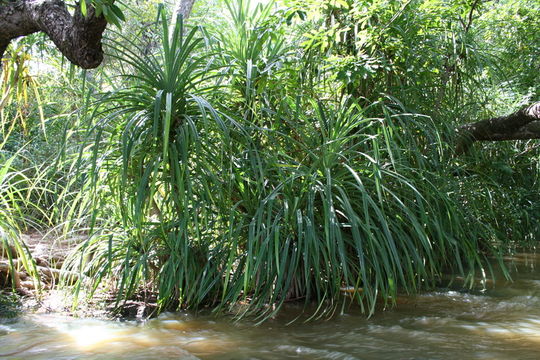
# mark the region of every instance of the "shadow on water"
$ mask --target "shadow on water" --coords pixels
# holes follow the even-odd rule
[[[243,359],[453,359],[457,357],[464,359],[538,359],[540,344],[540,256],[533,254],[517,254],[506,259],[513,281],[502,280],[483,291],[462,291],[457,288],[441,289],[414,297],[403,297],[396,309],[380,312],[368,320],[352,308],[345,313],[330,320],[305,323],[299,321],[287,325],[298,313],[299,307],[289,306],[277,318],[255,327],[251,321],[232,322],[228,320],[187,314],[166,314],[143,323],[132,321],[122,322],[72,318],[53,314],[25,315],[17,321],[0,321],[0,352],[10,359]]]

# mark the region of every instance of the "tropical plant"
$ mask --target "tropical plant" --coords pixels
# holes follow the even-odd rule
[[[262,107],[272,107],[283,95],[283,86],[289,74],[285,65],[288,61],[287,56],[289,51],[285,35],[280,23],[271,16],[275,2],[271,1],[263,5],[262,3],[254,4],[249,0],[231,1],[225,1],[228,12],[228,21],[226,25],[216,29],[218,33],[218,41],[215,42],[216,52],[223,67],[222,73],[226,74],[225,81],[230,81],[229,87],[234,96],[233,101],[229,105],[241,112],[246,119],[253,121],[260,112]]]
[[[0,79],[0,150],[4,147],[8,139],[18,124],[21,130],[20,133],[26,137],[29,133],[29,129],[33,126],[29,123],[29,119],[33,119],[29,116],[31,104],[36,102],[43,131],[45,132],[44,115],[39,91],[38,89],[39,85],[36,79],[30,75],[29,63],[30,55],[23,50],[23,45],[9,48],[9,56],[2,60],[1,66],[2,71]]]
[[[67,265],[82,271],[94,291],[109,278],[119,301],[136,295],[157,293],[161,308],[213,306],[236,311],[239,303],[250,305],[240,312],[270,315],[291,299],[319,302],[323,314],[335,309],[345,288],[368,314],[373,313],[378,296],[390,303],[398,291],[414,292],[434,282],[446,267],[469,275],[482,266],[481,246],[489,254],[490,244],[479,240],[490,236],[490,229],[474,222],[441,187],[432,171],[443,153],[439,131],[424,117],[401,115],[380,102],[366,108],[348,100],[341,104],[325,104],[300,97],[282,99],[274,109],[259,97],[253,99],[253,108],[268,109],[248,116],[214,108],[203,96],[213,97],[212,74],[223,75],[210,67],[212,55],[204,51],[197,28],[186,32],[180,19],[171,34],[164,15],[161,11],[162,44],[157,53],[143,56],[143,49],[117,47],[114,52],[134,73],[125,75],[127,86],[104,97],[93,112],[91,131],[80,155],[80,174],[87,181],[83,187],[91,199],[92,237],[81,246]],[[248,84],[250,72],[232,72],[229,83]],[[479,228],[473,236],[464,224]],[[378,118],[367,115],[384,114]]]
[[[4,124],[10,136],[0,179],[0,201],[6,200],[0,222],[12,239],[29,218],[53,219],[70,230],[88,233],[88,240],[78,246],[64,266],[81,272],[75,289],[111,290],[119,303],[129,298],[158,299],[159,310],[208,306],[241,315],[258,314],[262,320],[276,313],[287,301],[317,302],[316,315],[330,314],[351,301],[372,315],[378,301],[391,306],[398,293],[411,293],[435,285],[445,272],[464,274],[471,285],[474,275],[489,275],[487,258],[511,245],[535,238],[540,230],[538,214],[538,147],[532,142],[485,146],[483,151],[456,158],[452,144],[457,124],[469,119],[486,117],[534,97],[535,87],[530,77],[510,73],[510,67],[521,67],[533,57],[510,59],[507,49],[519,49],[533,55],[533,24],[515,28],[529,40],[517,44],[511,36],[514,23],[508,18],[515,7],[521,8],[520,19],[534,19],[534,4],[509,6],[498,13],[480,2],[416,1],[310,1],[286,8],[231,0],[223,3],[228,17],[207,28],[187,28],[181,18],[168,22],[164,6],[159,8],[157,21],[147,13],[138,18],[135,10],[123,27],[106,39],[107,67],[97,72],[85,72],[78,78],[47,80],[53,98],[76,98],[70,105],[46,98],[44,123],[34,116],[26,123],[43,124],[54,139],[66,134],[55,158],[54,145],[41,140],[25,146],[39,148],[37,152],[22,150],[13,161],[13,150],[28,143],[19,126],[9,123],[21,103],[11,91]],[[497,39],[489,29],[503,18],[508,39]],[[142,21],[145,36],[132,36]],[[109,1],[92,1],[113,12]],[[497,88],[495,79],[508,79],[507,85]],[[498,58],[508,59],[508,65],[498,65]]]
[[[207,281],[214,281],[220,277],[213,277],[206,270],[209,247],[205,237],[213,234],[207,227],[216,202],[214,188],[219,186],[219,173],[222,169],[223,153],[229,141],[230,128],[204,98],[214,88],[207,82],[211,56],[197,53],[203,44],[197,28],[186,33],[180,18],[170,34],[163,9],[161,46],[157,52],[144,57],[144,49],[116,47],[116,55],[132,68],[134,75],[126,75],[129,86],[106,97],[102,103],[108,111],[92,130],[95,143],[92,150],[83,155],[88,172],[83,173],[91,184],[88,188],[94,200],[92,226],[98,220],[107,218],[112,221],[99,222],[104,232],[98,232],[83,246],[83,250],[102,253],[84,266],[94,270],[96,283],[111,271],[118,276],[118,290],[121,296],[129,297],[144,283],[159,281],[160,297],[165,304],[171,299],[192,299],[198,287],[208,287]],[[121,229],[113,225],[115,221],[121,222]],[[103,203],[104,199],[113,203],[108,206]]]

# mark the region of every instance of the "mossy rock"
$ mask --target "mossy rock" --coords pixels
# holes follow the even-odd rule
[[[21,304],[20,299],[17,295],[0,291],[0,318],[13,318],[19,316]]]

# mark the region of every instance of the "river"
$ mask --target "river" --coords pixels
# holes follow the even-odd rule
[[[229,319],[183,313],[175,314],[168,313],[144,322],[130,321],[112,321],[76,318],[54,314],[27,314],[15,320],[0,319],[0,358],[17,359],[263,359],[516,359],[540,359],[540,256],[533,254],[517,254],[507,260],[513,281],[505,281],[501,276],[495,285],[485,290],[464,291],[458,288],[442,288],[415,296],[400,298],[398,308],[380,312],[368,319],[351,309],[329,320],[290,323],[298,309],[291,305],[277,318],[256,326],[250,321],[233,322]]]

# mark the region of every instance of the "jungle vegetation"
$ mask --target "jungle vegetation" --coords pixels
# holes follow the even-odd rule
[[[83,22],[93,16],[103,29],[103,60],[92,70],[61,50],[42,32],[11,40],[3,55],[0,93],[0,241],[25,259],[23,266],[33,267],[19,234],[32,229],[53,229],[60,236],[85,235],[63,267],[81,275],[66,282],[88,296],[100,292],[113,293],[120,306],[125,299],[157,297],[158,310],[203,308],[269,317],[290,300],[318,304],[316,315],[329,314],[352,303],[368,315],[374,313],[378,299],[391,306],[397,293],[412,293],[435,286],[448,273],[462,274],[468,281],[491,274],[488,258],[498,258],[518,247],[535,246],[540,233],[539,148],[537,139],[468,143],[466,152],[455,152],[462,125],[511,113],[539,99],[540,39],[540,4],[535,0],[291,0],[260,2],[245,0],[198,0],[188,20],[174,11],[175,4],[149,0],[127,1],[94,0],[68,4],[67,12]]]

